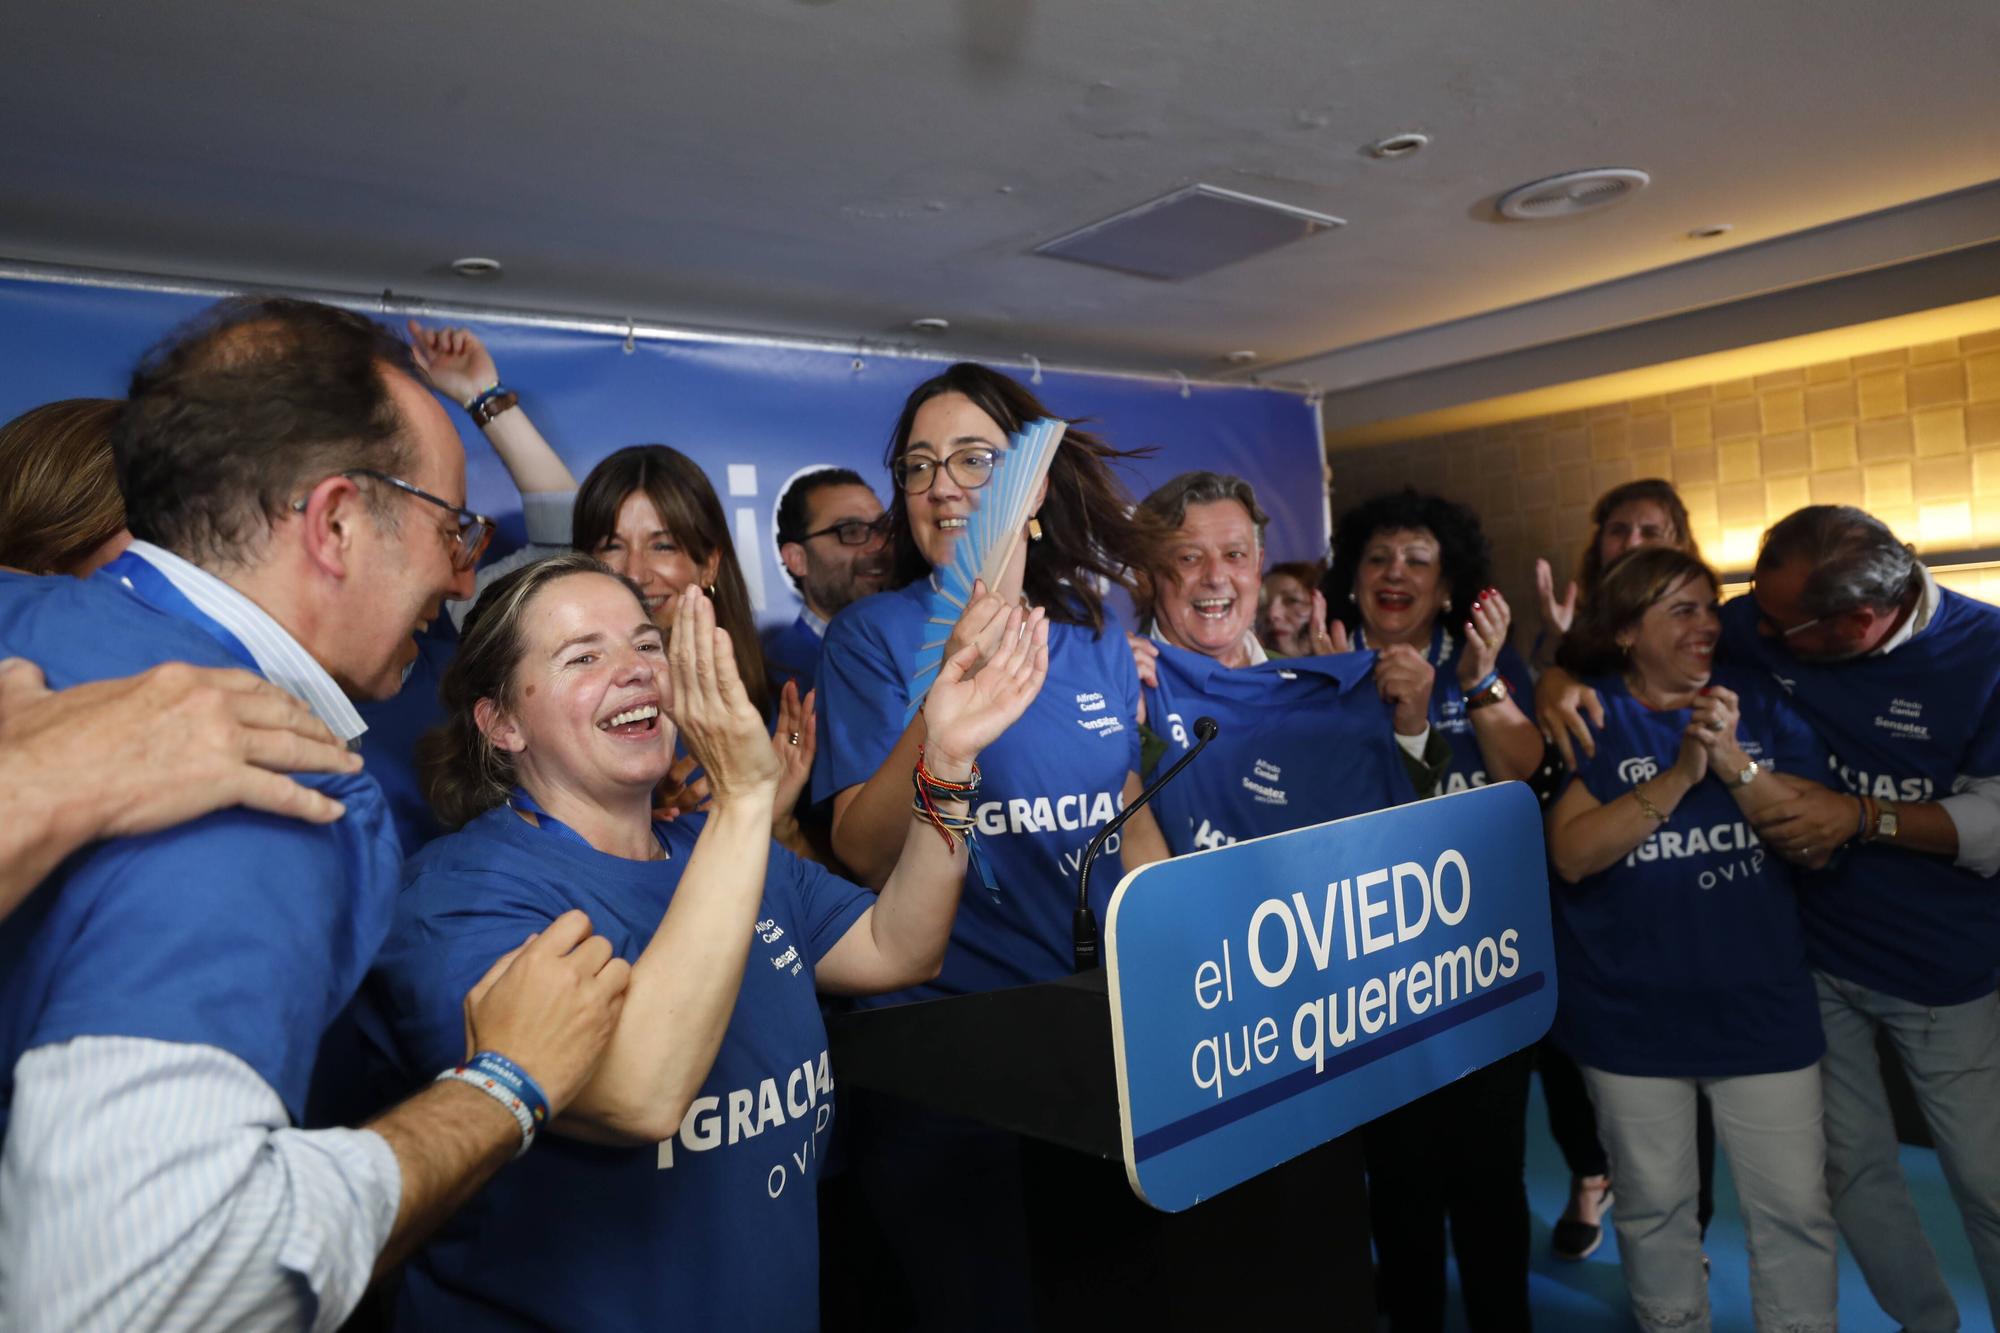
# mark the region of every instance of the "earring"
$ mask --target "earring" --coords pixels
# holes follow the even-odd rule
[[[1351,588],[1346,595],[1347,601],[1351,604],[1357,603],[1357,596]]]
[[[1452,611],[1452,602],[1448,596],[1442,603],[1442,610],[1447,614]]]
[[[703,591],[710,600],[714,600],[717,594],[717,585],[713,582],[703,585]]]
[[[1044,535],[1038,516],[1030,516],[1027,521],[1027,533],[1031,541],[1040,541]]]

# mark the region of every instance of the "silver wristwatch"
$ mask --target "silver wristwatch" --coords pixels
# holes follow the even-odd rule
[[[1739,789],[1747,786],[1753,781],[1760,771],[1760,763],[1753,757],[1748,764],[1736,776],[1735,780],[1728,784],[1731,790]]]
[[[1873,840],[1895,840],[1899,827],[1899,817],[1897,811],[1888,802],[1882,802],[1879,806]]]

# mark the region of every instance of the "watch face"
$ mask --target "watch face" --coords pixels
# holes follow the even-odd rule
[[[1894,838],[1898,832],[1899,822],[1898,815],[1893,811],[1885,809],[1879,813],[1877,831],[1879,837]]]

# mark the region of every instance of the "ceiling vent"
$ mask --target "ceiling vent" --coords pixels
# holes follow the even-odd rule
[[[1037,246],[1035,253],[1166,281],[1194,277],[1346,224],[1340,218],[1199,183],[1167,194]]]
[[[1518,220],[1543,220],[1599,210],[1621,201],[1650,184],[1650,176],[1644,171],[1626,168],[1597,168],[1563,173],[1513,188],[1500,198],[1497,210],[1505,217]]]

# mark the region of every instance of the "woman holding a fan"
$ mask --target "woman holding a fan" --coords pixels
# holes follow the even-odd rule
[[[1024,487],[1010,439],[1049,413],[1023,385],[984,366],[961,362],[912,390],[897,423],[885,458],[895,484],[889,514],[894,589],[857,602],[834,619],[826,635],[817,688],[822,731],[813,776],[814,800],[832,801],[834,850],[861,883],[880,884],[895,864],[912,801],[910,777],[928,738],[922,713],[906,720],[919,653],[926,641],[949,636],[946,652],[975,641],[987,653],[1010,608],[1025,602],[1050,622],[1047,683],[1025,714],[980,754],[979,790],[971,796],[974,855],[942,972],[935,981],[876,1002],[933,998],[1049,980],[1069,973],[1077,876],[1087,843],[1139,788],[1139,684],[1124,634],[1107,614],[1100,587],[1154,566],[1162,532],[1132,510],[1109,465],[1122,454],[1074,427],[1063,433],[1041,482]],[[922,1320],[950,1327],[1021,1326],[1027,1265],[1013,1141],[960,1122],[877,1104],[871,1124],[856,1116],[856,1174],[904,1264]],[[934,611],[934,589],[948,578],[959,541],[988,503],[1010,506],[992,546],[1006,557],[956,618]],[[1169,854],[1150,811],[1140,811],[1105,847],[1128,869]],[[1101,874],[1100,916],[1118,874]],[[948,1223],[938,1212],[948,1199],[959,1206]]]

